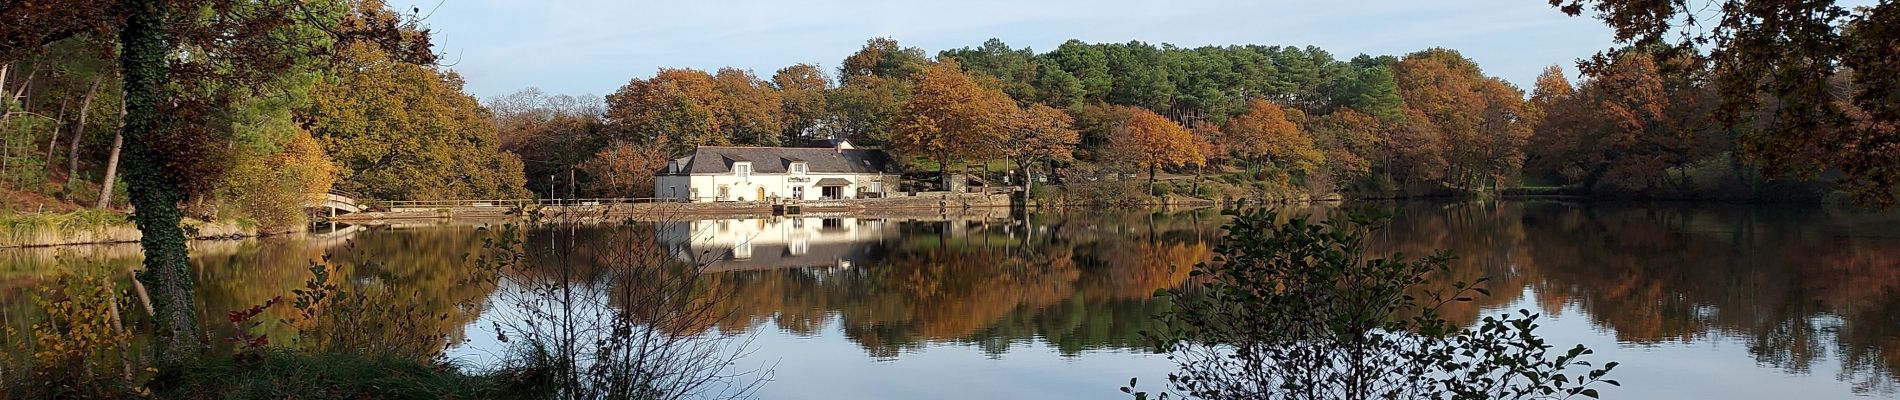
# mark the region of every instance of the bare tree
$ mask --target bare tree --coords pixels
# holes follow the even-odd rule
[[[750,335],[714,331],[714,325],[732,312],[723,302],[730,294],[705,281],[704,268],[717,258],[712,255],[668,254],[656,240],[662,232],[686,226],[682,221],[597,223],[606,213],[589,216],[564,214],[549,220],[532,211],[528,224],[505,226],[487,247],[494,251],[478,260],[478,267],[497,272],[501,279],[495,305],[494,329],[508,346],[498,373],[511,375],[536,397],[563,399],[748,399],[770,376],[769,366],[739,367],[751,346]]]

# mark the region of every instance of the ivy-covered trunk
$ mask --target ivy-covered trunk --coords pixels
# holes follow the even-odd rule
[[[161,368],[175,366],[199,353],[204,345],[195,318],[192,275],[189,270],[186,238],[180,224],[181,214],[177,207],[181,191],[174,176],[167,171],[166,155],[154,149],[165,138],[169,126],[158,106],[167,99],[169,73],[167,57],[171,44],[163,23],[166,17],[166,0],[120,0],[126,17],[120,32],[121,49],[120,60],[123,73],[126,110],[122,130],[124,171],[131,203],[134,208],[133,220],[142,234],[141,245],[145,257],[143,270],[138,277],[150,293],[157,330],[157,363]]]

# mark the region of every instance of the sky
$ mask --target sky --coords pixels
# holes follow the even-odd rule
[[[464,76],[467,92],[484,99],[535,86],[550,94],[605,95],[633,79],[649,77],[660,67],[687,67],[711,71],[726,65],[751,70],[763,77],[794,63],[814,63],[833,73],[840,60],[859,49],[868,38],[889,37],[933,55],[942,50],[978,46],[988,38],[1000,38],[1013,47],[1047,51],[1065,41],[1170,43],[1182,47],[1244,44],[1318,46],[1345,60],[1359,54],[1400,55],[1431,47],[1452,48],[1475,60],[1488,75],[1500,77],[1528,90],[1543,68],[1556,63],[1575,78],[1575,60],[1611,47],[1611,31],[1595,19],[1566,16],[1542,0],[1178,1],[1142,0],[941,0],[937,1],[791,0],[680,1],[616,0],[437,0],[425,3],[387,2],[398,9],[420,8],[445,65]]]

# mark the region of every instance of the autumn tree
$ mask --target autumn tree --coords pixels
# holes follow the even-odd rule
[[[1531,128],[1523,123],[1523,98],[1521,92],[1501,79],[1485,76],[1475,63],[1453,50],[1434,48],[1410,54],[1396,63],[1394,71],[1398,87],[1407,107],[1428,120],[1443,146],[1441,157],[1447,169],[1440,174],[1448,183],[1468,189],[1484,184],[1495,184],[1516,175],[1523,162],[1522,146]]]
[[[1769,174],[1793,173],[1810,177],[1823,170],[1838,169],[1846,176],[1836,183],[1862,202],[1887,206],[1894,204],[1900,177],[1900,115],[1900,79],[1900,63],[1894,56],[1894,43],[1900,40],[1900,4],[1885,1],[1852,9],[1835,1],[1725,0],[1703,3],[1621,0],[1549,0],[1550,4],[1573,16],[1590,13],[1613,28],[1615,41],[1637,47],[1707,48],[1720,101],[1714,117],[1728,127],[1750,131],[1740,141],[1745,154]],[[1615,58],[1606,52],[1583,64],[1586,70],[1605,67]]]
[[[840,86],[849,86],[861,83],[859,79],[871,77],[906,79],[924,69],[929,62],[923,51],[913,47],[902,47],[895,39],[880,37],[867,40],[866,44],[857,52],[844,59],[839,68]]]
[[[1007,137],[1012,117],[1017,111],[1014,101],[999,90],[985,87],[961,70],[954,60],[944,59],[926,66],[917,73],[914,92],[897,119],[897,130],[890,143],[891,149],[906,156],[934,158],[947,188],[950,181],[949,165],[957,159],[982,159],[997,154],[1000,150],[997,145]]]
[[[572,197],[579,194],[584,179],[577,171],[579,165],[612,140],[603,118],[605,107],[601,97],[591,96],[547,95],[536,88],[529,88],[490,100],[485,104],[491,111],[496,125],[499,150],[514,154],[523,160],[525,186],[545,198]]]
[[[1066,112],[1041,104],[1033,104],[1014,113],[1006,135],[1000,143],[1001,153],[1015,162],[1023,177],[1025,202],[1033,182],[1031,167],[1039,162],[1071,161],[1074,147],[1079,142],[1079,134],[1072,126],[1073,120]]]
[[[1534,88],[1525,106],[1526,115],[1534,125],[1541,120],[1556,103],[1567,98],[1575,91],[1570,82],[1565,76],[1561,67],[1553,65],[1546,68],[1536,79]]]
[[[524,194],[521,161],[512,154],[500,152],[495,125],[488,111],[473,97],[463,93],[461,76],[426,66],[399,62],[377,48],[357,44],[341,53],[349,65],[319,84],[313,94],[313,103],[306,112],[314,134],[340,166],[339,188],[376,199],[514,198]]]
[[[717,98],[715,112],[716,125],[720,128],[720,134],[734,145],[779,146],[784,129],[781,114],[781,99],[779,91],[769,82],[759,79],[749,71],[728,67],[719,69],[713,78]]]
[[[1381,155],[1377,151],[1385,140],[1388,126],[1374,116],[1347,107],[1313,119],[1306,128],[1313,138],[1315,146],[1322,152],[1325,161],[1322,170],[1337,185],[1346,185],[1370,176],[1375,163]]]
[[[829,80],[818,66],[811,64],[798,64],[778,70],[772,77],[773,86],[778,90],[781,101],[782,124],[784,131],[781,137],[781,142],[794,143],[813,138],[826,114],[827,106],[826,95],[832,88]]]
[[[1529,148],[1537,153],[1536,171],[1590,187],[1614,191],[1646,191],[1673,186],[1669,170],[1681,167],[1692,160],[1698,133],[1704,125],[1691,108],[1678,105],[1694,101],[1695,87],[1670,88],[1649,51],[1627,51],[1618,54],[1612,63],[1596,70],[1595,75],[1574,94],[1558,97]]]
[[[388,49],[406,61],[431,62],[426,30],[415,30],[373,0],[359,3],[210,0],[172,2],[152,0],[66,0],[0,4],[0,62],[9,62],[59,40],[83,35],[117,51],[123,91],[124,115],[119,136],[122,141],[128,195],[137,211],[132,218],[140,231],[145,267],[138,278],[150,292],[157,325],[157,362],[162,367],[172,367],[197,354],[204,344],[197,323],[186,241],[178,205],[188,190],[216,177],[196,173],[217,166],[200,157],[219,142],[198,136],[216,132],[212,111],[222,110],[239,96],[204,96],[254,90],[298,65],[296,58],[327,53],[329,49],[364,43]],[[192,82],[216,84],[194,89]],[[188,50],[192,57],[173,57]]]
[[[1224,130],[1227,147],[1244,159],[1258,163],[1268,163],[1284,171],[1312,172],[1324,162],[1324,156],[1316,147],[1313,140],[1288,118],[1287,113],[1279,106],[1267,101],[1256,99],[1250,103],[1246,113],[1231,118]]]
[[[1206,161],[1200,147],[1192,133],[1167,118],[1148,110],[1134,107],[1120,106],[1115,109],[1127,115],[1126,121],[1116,128],[1110,139],[1110,152],[1120,159],[1148,170],[1150,187],[1155,185],[1159,168],[1193,165]]]
[[[1385,156],[1382,163],[1386,178],[1405,187],[1443,181],[1449,165],[1446,136],[1438,126],[1421,111],[1408,108],[1406,112],[1406,121],[1392,127],[1379,153]]]
[[[662,143],[667,154],[682,154],[699,145],[728,145],[733,143],[722,132],[720,112],[722,101],[713,76],[699,70],[662,68],[651,78],[633,80],[606,97],[606,121],[615,138],[621,140]]]
[[[645,145],[620,140],[602,149],[580,167],[592,177],[594,183],[589,189],[594,196],[614,197],[650,197],[654,196],[655,172],[666,165],[667,159],[657,146]]]
[[[1189,125],[1189,129],[1204,158],[1203,162],[1195,163],[1195,178],[1193,192],[1199,194],[1201,185],[1204,179],[1207,167],[1223,165],[1230,159],[1232,152],[1229,141],[1229,135],[1214,123],[1202,120],[1198,120]]]

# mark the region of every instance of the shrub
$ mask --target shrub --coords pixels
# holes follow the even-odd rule
[[[1414,260],[1398,255],[1374,259],[1365,255],[1365,239],[1380,217],[1361,214],[1333,216],[1330,221],[1313,223],[1296,216],[1281,224],[1278,212],[1257,209],[1230,213],[1234,218],[1224,226],[1228,239],[1216,249],[1218,257],[1193,271],[1204,282],[1198,287],[1166,291],[1176,307],[1161,318],[1166,328],[1151,336],[1180,368],[1169,376],[1170,387],[1179,397],[1209,399],[1372,399],[1376,398],[1493,399],[1560,398],[1578,395],[1596,397],[1593,383],[1618,384],[1603,378],[1617,363],[1571,376],[1568,368],[1591,366],[1580,359],[1591,351],[1580,345],[1553,355],[1552,346],[1534,334],[1538,316],[1527,311],[1485,318],[1475,329],[1456,325],[1436,315],[1437,307],[1489,293],[1481,287],[1457,281],[1449,291],[1434,291],[1429,277],[1446,272],[1450,254],[1442,252]],[[1147,392],[1135,392],[1133,380],[1123,391],[1147,399]]]

